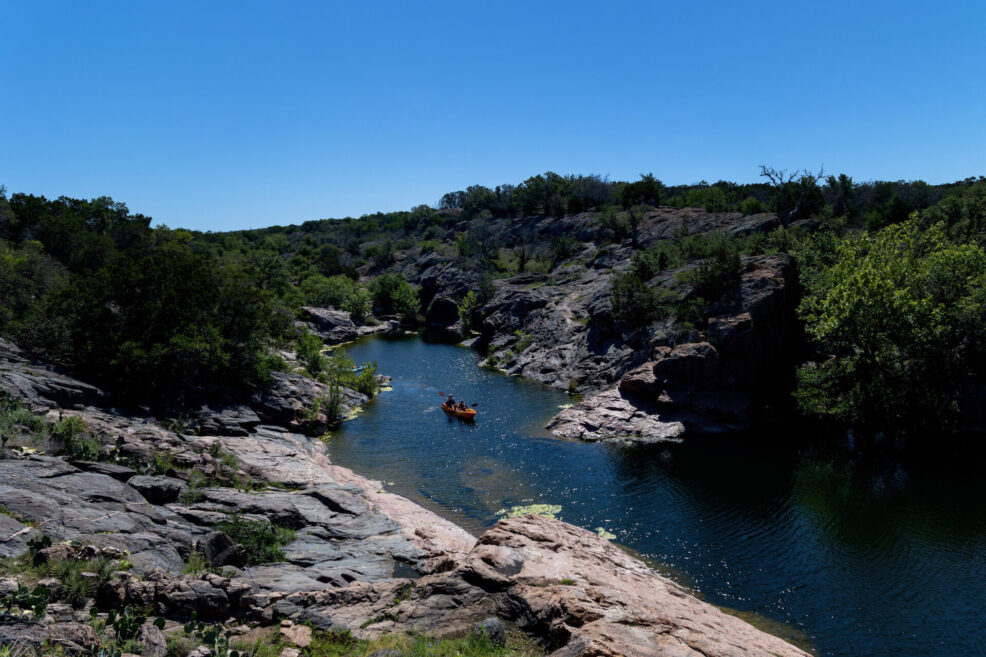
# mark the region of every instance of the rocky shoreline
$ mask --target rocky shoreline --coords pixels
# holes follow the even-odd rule
[[[75,416],[101,441],[100,459],[80,461],[19,447],[6,450],[0,462],[0,554],[10,559],[29,553],[40,561],[93,560],[111,564],[106,573],[92,576],[86,599],[80,601],[67,582],[48,579],[51,596],[45,618],[0,616],[0,644],[36,645],[53,642],[78,655],[101,640],[93,619],[104,623],[109,609],[140,608],[164,620],[159,627],[146,620],[140,634],[144,654],[163,656],[166,637],[179,634],[189,617],[222,624],[239,633],[280,625],[302,649],[312,632],[346,630],[357,638],[413,630],[440,637],[462,635],[484,620],[520,629],[555,656],[598,655],[806,655],[802,651],[700,601],[593,533],[556,520],[530,516],[502,520],[478,538],[407,499],[328,460],[323,443],[309,435],[318,429],[318,421],[304,420],[304,401],[319,384],[284,373],[267,392],[238,405],[204,404],[193,419],[196,432],[110,407],[104,391],[24,356],[9,342],[0,344],[0,389],[52,422]],[[217,527],[233,517],[290,531],[281,560],[271,563],[245,564],[241,548]],[[0,597],[17,591],[18,575],[10,572],[0,580]],[[145,474],[153,463],[165,466],[162,474]],[[39,548],[36,539],[50,537],[52,546]]]

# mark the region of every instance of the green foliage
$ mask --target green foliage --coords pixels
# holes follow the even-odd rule
[[[918,220],[914,219],[885,228],[874,234],[864,233],[835,241],[823,240],[816,248],[832,251],[806,254],[803,275],[807,293],[799,309],[809,334],[831,357],[800,369],[797,399],[806,411],[883,429],[899,431],[942,430],[954,423],[957,384],[968,377],[986,373],[983,343],[986,314],[986,254],[979,245],[953,243],[940,223],[923,230]]]
[[[475,311],[480,307],[480,302],[475,292],[470,290],[463,298],[458,307],[458,312],[463,328],[463,333],[467,335],[472,331],[473,325],[473,319]]]
[[[130,214],[125,205],[104,198],[87,201],[63,198],[54,201],[16,193],[9,201],[10,217],[0,228],[0,329],[26,348],[50,360],[70,365],[134,398],[167,395],[187,385],[236,382],[250,383],[262,377],[265,344],[278,322],[272,297],[243,270],[190,247],[187,231],[150,230],[148,217]]]
[[[517,353],[522,353],[533,343],[533,339],[531,335],[516,329],[514,333],[518,340],[514,347]]]
[[[570,236],[567,235],[559,237],[553,238],[551,242],[550,255],[552,266],[557,266],[558,264],[576,254],[582,248],[582,244],[578,240]]]
[[[612,233],[612,239],[617,242],[621,242],[629,233],[629,224],[625,215],[621,215],[614,206],[606,206],[600,209],[597,219],[599,226],[603,229]]]
[[[295,540],[295,533],[287,528],[279,527],[263,521],[253,521],[245,519],[237,514],[233,514],[226,520],[216,524],[215,529],[226,534],[241,547],[247,566],[283,561],[284,555],[280,548]]]
[[[37,586],[31,589],[23,585],[19,584],[16,591],[0,599],[0,604],[8,615],[18,612],[22,614],[29,611],[36,618],[43,618],[46,614],[47,603],[51,593],[50,589],[43,586]]]
[[[764,206],[758,198],[751,196],[743,200],[738,209],[744,214],[755,214],[764,212],[765,210]]]
[[[406,279],[401,273],[388,273],[375,278],[371,283],[370,289],[374,307],[382,309],[386,313],[397,313],[409,317],[414,317],[420,312],[420,302],[417,291]]]
[[[612,295],[611,300],[614,318],[639,325],[673,316],[680,296],[677,292],[658,286],[651,286],[634,273],[615,274],[612,280]]]
[[[738,252],[727,245],[721,245],[716,247],[712,257],[701,261],[695,271],[683,273],[682,278],[693,284],[696,294],[704,299],[717,300],[725,293],[735,287],[739,281],[741,266],[741,260]]]
[[[354,383],[354,389],[366,395],[371,397],[375,396],[378,391],[378,386],[376,378],[376,373],[377,365],[375,362],[369,365],[364,365],[356,377]]]
[[[510,645],[501,648],[495,646],[485,632],[472,633],[464,637],[440,639],[417,633],[399,634],[386,634],[374,640],[357,639],[348,631],[341,632],[315,632],[311,645],[304,650],[304,657],[354,657],[361,655],[373,654],[377,651],[392,650],[399,654],[411,657],[515,657],[539,655],[544,652],[533,645]]]
[[[664,185],[650,173],[646,174],[641,174],[641,179],[633,183],[624,184],[619,190],[618,195],[624,208],[628,209],[634,206],[643,204],[654,206],[659,204]]]
[[[102,460],[102,444],[88,430],[80,416],[71,416],[58,421],[51,430],[51,437],[60,444],[59,453],[63,454],[74,460],[95,461]]]
[[[354,298],[361,294],[361,286],[350,277],[342,275],[327,277],[321,274],[314,274],[304,279],[299,286],[300,291],[307,305],[322,307],[331,307],[344,310],[353,304]]]
[[[185,633],[192,635],[198,639],[202,645],[209,649],[210,653],[213,657],[250,657],[249,653],[243,653],[231,648],[230,642],[234,633],[217,623],[208,624],[197,621],[197,617],[194,611],[189,622],[184,627]]]
[[[189,556],[182,571],[185,574],[190,574],[195,575],[209,570],[210,566],[204,555],[200,552],[194,550]]]
[[[440,248],[441,244],[438,240],[427,239],[420,241],[419,248],[419,254],[422,255],[436,251]]]
[[[357,286],[344,302],[342,309],[349,313],[352,320],[358,324],[366,320],[370,313],[371,303],[371,296],[368,290],[361,286]]]
[[[50,537],[44,534],[39,534],[28,541],[28,553],[32,562],[36,564],[40,563],[41,559],[41,551],[52,546],[52,541]]]
[[[318,336],[306,330],[298,339],[295,344],[297,356],[308,372],[313,377],[317,377],[328,368],[328,360],[322,352],[324,344]]]
[[[316,399],[314,409],[313,407],[311,416],[313,420],[318,416],[319,412],[324,412],[325,422],[329,427],[333,427],[339,424],[343,418],[343,409],[342,396],[338,382],[332,381],[329,385],[328,394],[324,397]]]
[[[114,609],[108,610],[107,625],[113,628],[115,638],[119,646],[137,638],[140,632],[142,626],[147,619],[146,615],[141,614],[137,612],[129,606],[125,606],[119,613]]]

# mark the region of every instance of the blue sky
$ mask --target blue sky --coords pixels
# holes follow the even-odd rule
[[[986,173],[986,2],[613,2],[208,2],[60,2],[0,0],[0,76],[0,182],[11,192],[88,197],[108,195],[168,226],[228,230],[409,208],[471,184],[516,183],[537,172],[592,173],[627,180],[649,171],[668,184],[718,180],[755,181],[759,164],[847,173],[857,179],[915,179],[942,182]]]

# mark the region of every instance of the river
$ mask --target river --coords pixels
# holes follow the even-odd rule
[[[462,347],[427,343],[415,335],[401,338],[372,337],[344,347],[357,362],[376,361],[380,371],[393,377],[392,389],[381,393],[357,418],[346,422],[329,440],[331,460],[384,483],[387,489],[410,498],[478,534],[506,510],[534,504],[559,505],[558,518],[611,536],[708,601],[755,619],[763,627],[830,657],[984,654],[986,643],[986,489],[980,463],[961,458],[953,465],[868,461],[847,450],[824,448],[794,431],[701,437],[671,446],[623,446],[563,441],[550,438],[543,426],[570,398],[564,393],[477,367],[479,355]],[[441,391],[478,406],[478,421],[471,425],[448,417],[439,409]]]

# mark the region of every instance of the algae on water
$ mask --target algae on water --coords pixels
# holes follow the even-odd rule
[[[500,518],[508,518],[521,516],[530,514],[534,514],[553,519],[557,519],[557,515],[561,512],[561,505],[539,504],[534,504],[530,505],[516,506],[507,509],[502,509],[495,514]]]
[[[616,538],[615,534],[610,533],[603,527],[596,527],[595,532],[602,538],[608,540],[613,540]]]

